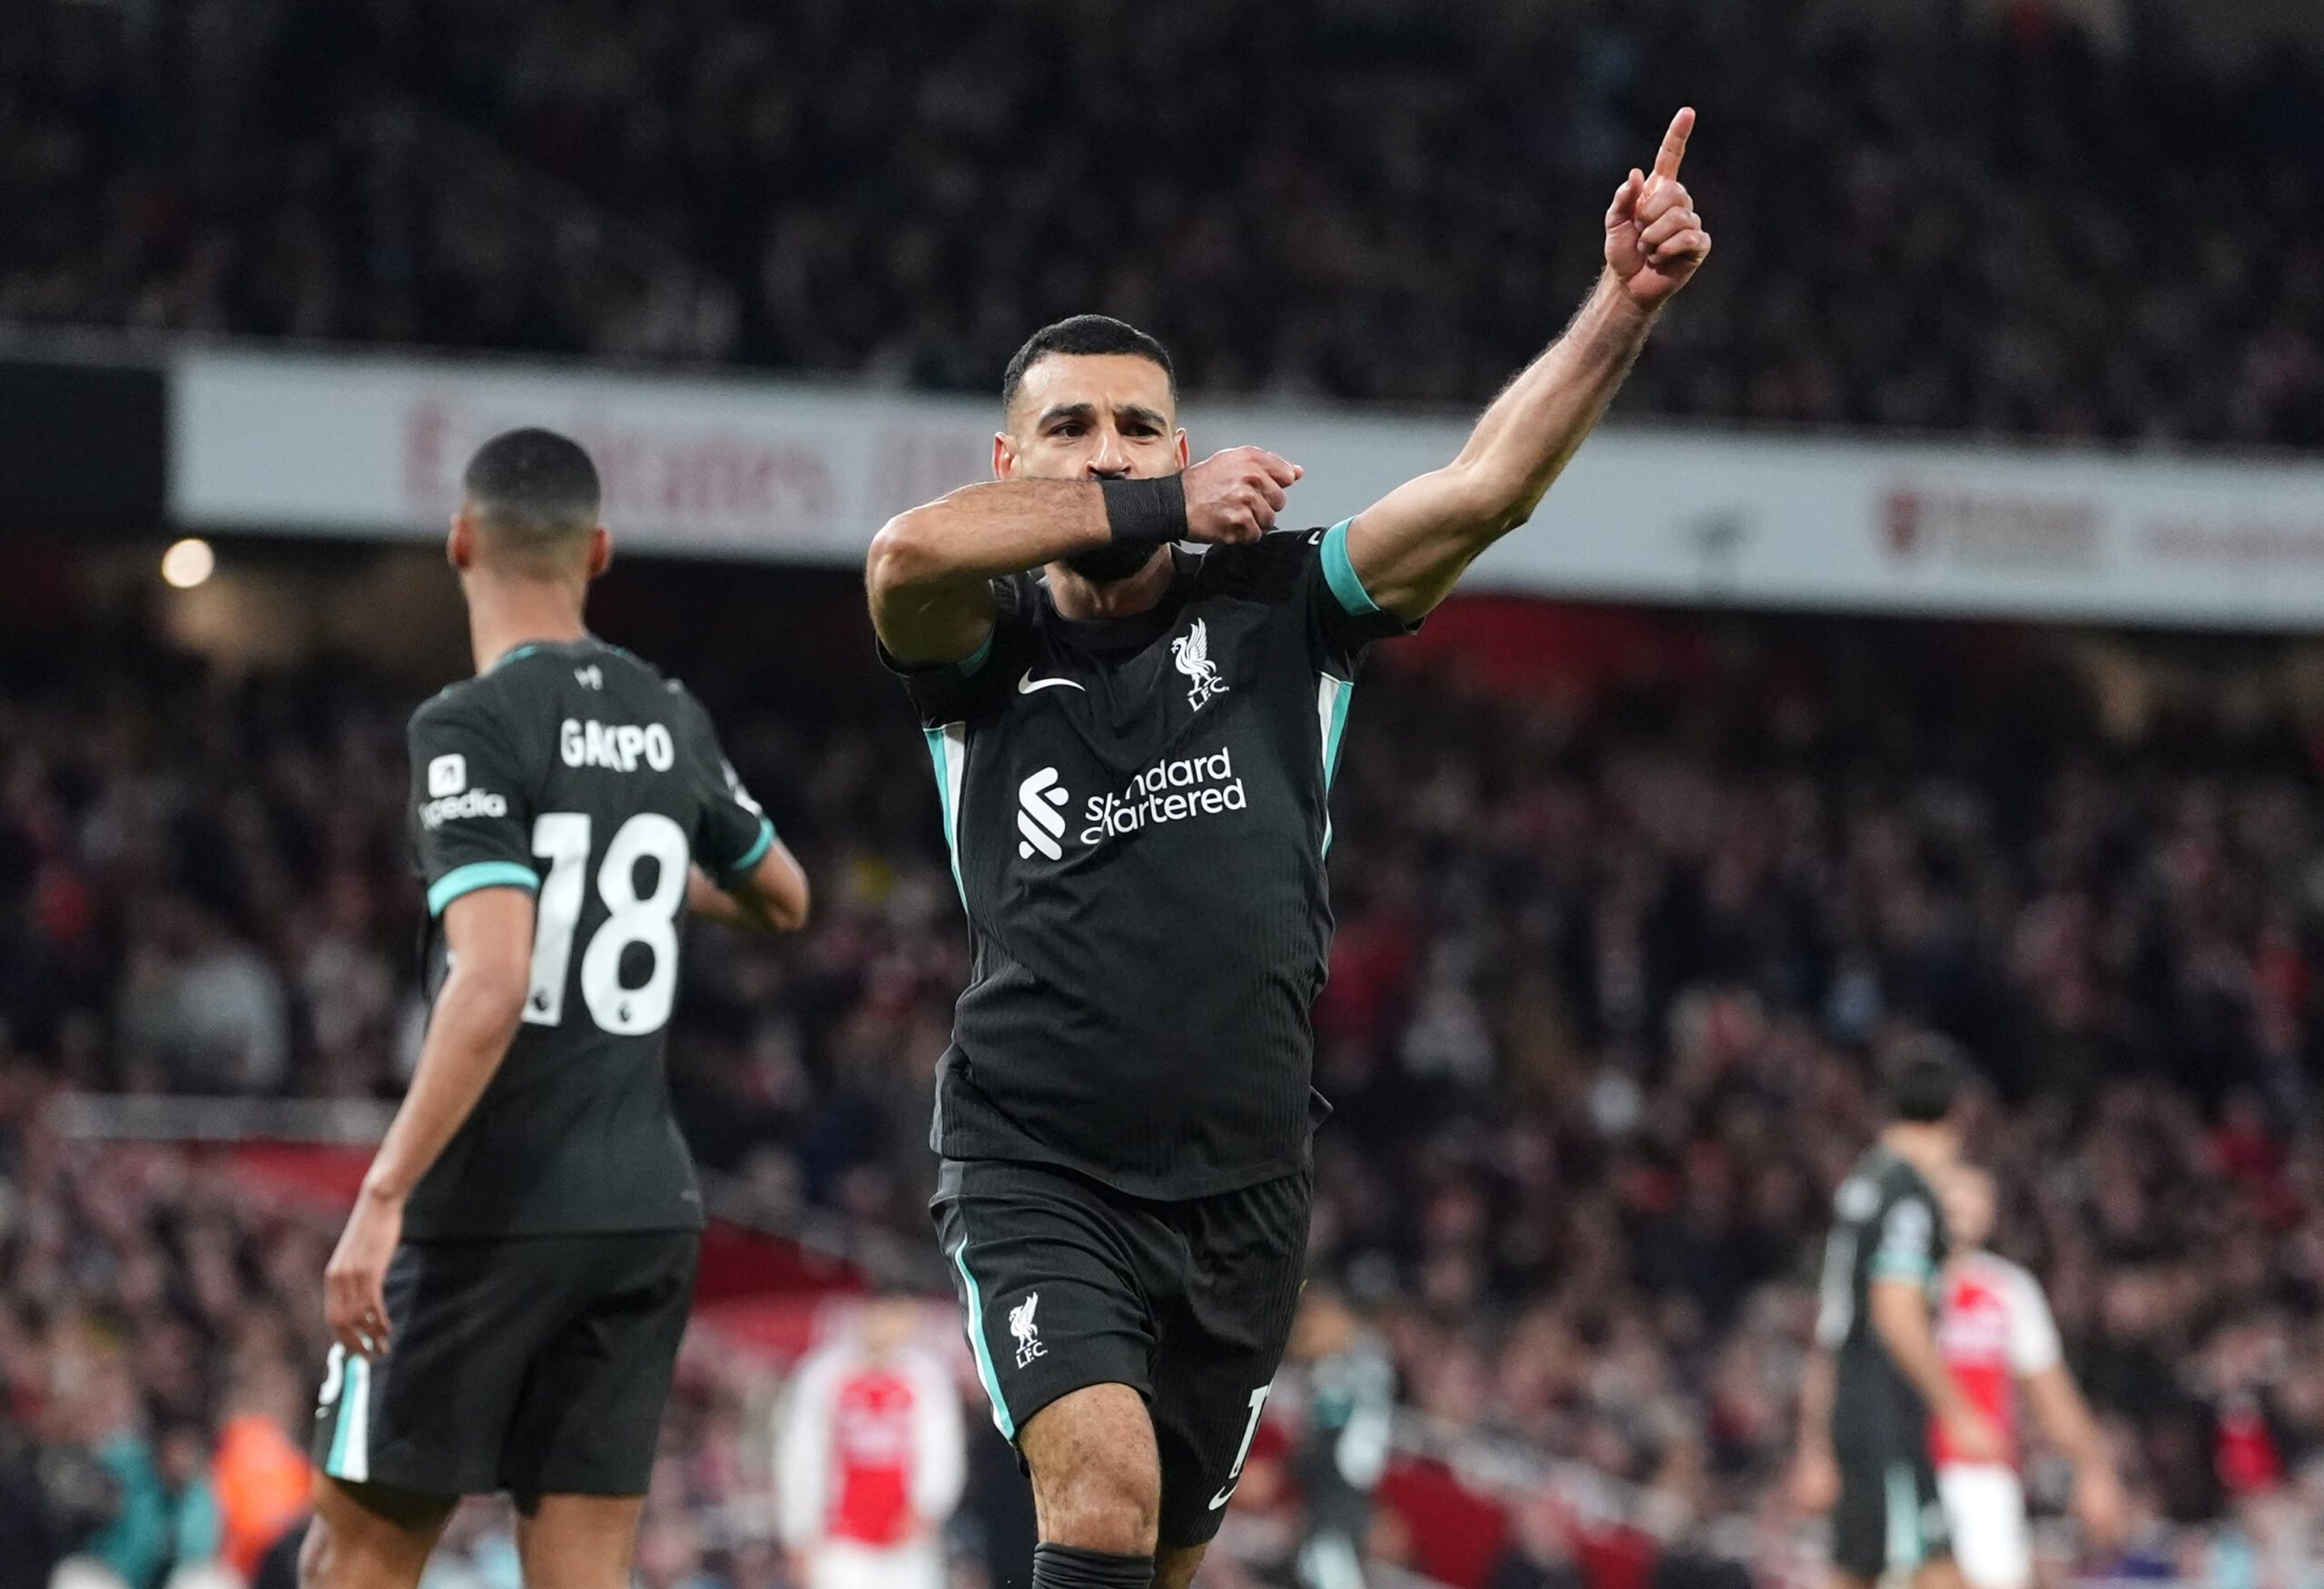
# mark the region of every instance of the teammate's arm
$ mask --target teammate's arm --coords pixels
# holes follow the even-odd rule
[[[793,1580],[801,1584],[812,1581],[808,1554],[820,1540],[826,1507],[828,1477],[833,1460],[831,1427],[832,1369],[829,1357],[819,1356],[808,1359],[797,1375],[777,1416],[775,1444],[776,1526],[780,1537],[791,1558]]]
[[[748,872],[721,886],[697,864],[690,870],[687,907],[697,915],[739,929],[766,933],[798,931],[807,923],[812,894],[806,874],[788,848],[777,838]]]
[[[2021,1378],[2030,1408],[2044,1435],[2070,1462],[2075,1475],[2072,1510],[2102,1549],[2120,1544],[2127,1527],[2127,1506],[2103,1436],[2063,1361],[2053,1361],[2047,1367]]]
[[[535,920],[534,895],[517,887],[492,886],[474,890],[452,900],[442,912],[449,969],[433,1006],[414,1079],[363,1180],[357,1203],[325,1271],[327,1323],[339,1344],[351,1353],[372,1356],[386,1352],[389,1343],[383,1277],[399,1240],[406,1200],[474,1108],[504,1058],[520,1022],[528,988]]]
[[[1964,1395],[1944,1360],[1936,1342],[1926,1290],[1920,1281],[1875,1276],[1868,1288],[1869,1319],[1891,1359],[1945,1428],[1947,1440],[1960,1461],[2000,1462],[2007,1454],[1997,1431]]]
[[[1690,279],[1709,252],[1710,241],[1677,173],[1696,117],[1689,108],[1674,117],[1649,175],[1632,170],[1606,215],[1605,271],[1564,332],[1490,404],[1458,458],[1446,467],[1407,482],[1354,518],[1348,529],[1348,558],[1364,590],[1377,606],[1408,621],[1419,619],[1443,599],[1472,560],[1501,537],[1525,522],[1596,423],[1643,346],[1662,306]]]
[[[1794,1505],[1803,1512],[1817,1514],[1828,1512],[1837,1501],[1839,1478],[1831,1430],[1836,1388],[1837,1364],[1831,1353],[1820,1345],[1811,1348],[1803,1365],[1800,1382],[1797,1451],[1792,1485]]]
[[[990,580],[1108,545],[1117,537],[1101,481],[1026,479],[970,485],[891,519],[875,535],[867,561],[866,580],[875,630],[892,656],[909,666],[961,662],[977,652],[993,629]],[[1275,454],[1246,446],[1216,454],[1182,471],[1184,531],[1169,538],[1232,545],[1255,539],[1272,527],[1300,469]]]

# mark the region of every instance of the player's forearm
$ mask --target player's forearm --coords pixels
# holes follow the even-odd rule
[[[1870,1288],[1869,1308],[1874,1327],[1893,1362],[1933,1413],[1943,1419],[1955,1416],[1966,1407],[1965,1399],[1938,1348],[1925,1298],[1917,1287],[1903,1280],[1875,1280]]]
[[[802,866],[780,841],[775,841],[747,874],[723,885],[716,883],[697,864],[689,874],[687,908],[695,914],[739,930],[765,933],[795,932],[806,925],[812,901],[811,887]]]
[[[2024,1383],[2028,1403],[2043,1433],[2078,1472],[2112,1471],[2112,1458],[2096,1422],[2063,1363],[2054,1363],[2047,1369],[2028,1377]]]
[[[363,1180],[363,1195],[401,1204],[434,1163],[474,1109],[503,1060],[520,1022],[527,992],[524,978],[504,966],[463,966],[456,962],[431,1011],[428,1033],[412,1083]]]
[[[1097,482],[1031,479],[988,482],[965,488],[892,518],[874,538],[866,563],[866,584],[875,629],[892,655],[908,665],[958,662],[974,653],[991,633],[992,615],[989,581],[1107,544],[1113,538],[1102,489]]]
[[[1104,495],[1098,481],[1017,479],[985,482],[965,487],[891,519],[873,538],[866,575],[876,597],[882,590],[899,595],[974,583],[1044,566],[1050,561],[1106,545],[1112,538]]]
[[[1474,477],[1496,535],[1524,522],[1599,420],[1646,343],[1656,315],[1638,306],[1610,272],[1605,272],[1561,335],[1498,397],[1482,416],[1455,464]]]
[[[1352,528],[1349,550],[1355,571],[1376,603],[1408,618],[1418,618],[1442,600],[1475,556],[1528,518],[1599,420],[1645,343],[1656,317],[1635,302],[1610,275],[1603,277],[1558,340],[1517,377],[1485,410],[1458,457],[1444,468],[1409,482],[1359,516]]]
[[[1819,1347],[1810,1352],[1803,1367],[1800,1382],[1797,1443],[1801,1451],[1811,1454],[1828,1452],[1832,1445],[1831,1422],[1836,1387],[1836,1364],[1831,1353]]]

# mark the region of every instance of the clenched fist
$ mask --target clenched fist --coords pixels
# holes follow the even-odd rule
[[[1272,528],[1286,499],[1286,489],[1303,476],[1301,468],[1264,449],[1246,446],[1220,451],[1188,468],[1183,476],[1188,538],[1196,542],[1231,545],[1254,541]]]

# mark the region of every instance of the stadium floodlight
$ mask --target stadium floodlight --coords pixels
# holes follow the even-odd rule
[[[206,540],[197,538],[187,538],[177,541],[168,548],[161,561],[161,574],[165,582],[175,588],[186,589],[200,586],[210,578],[216,569],[215,551]]]

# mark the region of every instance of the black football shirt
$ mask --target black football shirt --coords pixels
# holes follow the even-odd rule
[[[1912,1164],[1885,1146],[1876,1143],[1863,1156],[1835,1194],[1833,1225],[1827,1242],[1817,1333],[1818,1344],[1836,1356],[1835,1432],[1842,1446],[1860,1445],[1915,1426],[1925,1414],[1919,1395],[1896,1366],[1869,1316],[1870,1288],[1876,1279],[1905,1281],[1927,1292],[1933,1317],[1950,1241],[1938,1200],[1925,1177]]]
[[[591,639],[517,647],[485,674],[446,689],[415,712],[409,728],[414,834],[429,909],[428,995],[439,991],[447,966],[439,920],[452,900],[478,888],[512,885],[537,895],[530,988],[518,1032],[477,1107],[409,1199],[404,1230],[419,1239],[698,1229],[704,1216],[689,1155],[671,1114],[664,1061],[665,1036],[678,983],[682,918],[690,862],[723,880],[753,867],[773,841],[773,829],[723,758],[706,713],[680,685],[619,648]]]
[[[1324,979],[1333,923],[1326,900],[1327,794],[1360,658],[1370,642],[1410,627],[1373,603],[1347,559],[1344,526],[1273,533],[1246,546],[1175,551],[1174,583],[1156,607],[1121,620],[1076,621],[1059,615],[1040,576],[1027,573],[994,581],[995,628],[987,647],[960,666],[901,671],[925,727],[954,870],[972,933],[972,968],[940,1074],[931,1145],[947,1158],[1052,1162],[1137,1197],[1187,1199],[1303,1170],[1324,1105],[1313,1091],[1311,1009]]]

